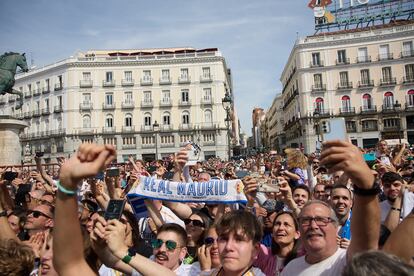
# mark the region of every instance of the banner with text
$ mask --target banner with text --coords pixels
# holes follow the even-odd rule
[[[197,202],[220,203],[246,203],[247,200],[243,192],[243,183],[239,180],[213,180],[206,182],[192,182],[188,183],[184,182],[174,182],[166,180],[162,180],[151,177],[147,177],[141,176],[134,184],[128,195],[129,198],[139,196],[152,199],[183,202]]]

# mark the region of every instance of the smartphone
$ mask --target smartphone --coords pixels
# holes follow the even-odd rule
[[[125,206],[125,200],[119,200],[111,199],[108,204],[107,208],[104,215],[105,220],[117,219],[118,220],[120,219]]]
[[[332,118],[320,121],[320,132],[322,137],[322,141],[337,140],[347,140],[347,134],[346,130],[345,119],[342,117],[338,118]]]
[[[188,160],[185,166],[194,166],[199,160],[200,159],[201,147],[195,143],[191,141],[188,141],[186,146],[185,147],[188,151]]]
[[[259,182],[257,190],[259,192],[279,192],[279,181],[276,179],[272,179],[268,181],[259,181]]]
[[[115,177],[119,176],[119,168],[115,167],[112,167],[106,170],[106,175],[109,177]]]
[[[13,181],[16,177],[17,179],[18,174],[17,172],[7,171],[3,174],[3,178],[4,180]]]
[[[249,172],[247,171],[237,171],[236,174],[237,178],[240,179],[244,178],[245,176],[249,175]]]

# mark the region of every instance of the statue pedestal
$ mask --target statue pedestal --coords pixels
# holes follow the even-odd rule
[[[22,148],[20,143],[19,132],[29,125],[26,122],[12,118],[11,116],[0,116],[0,166],[9,165],[20,165],[22,156]]]

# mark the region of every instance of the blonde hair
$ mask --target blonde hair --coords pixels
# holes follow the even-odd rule
[[[34,261],[35,257],[32,249],[28,246],[19,243],[11,239],[7,240],[4,239],[0,241],[0,275],[18,276],[22,275],[29,275],[34,267]]]
[[[307,165],[307,158],[300,150],[296,149],[286,149],[285,151],[287,155],[287,163],[289,168],[298,168],[305,169]]]

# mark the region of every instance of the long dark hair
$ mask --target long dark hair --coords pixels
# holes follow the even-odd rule
[[[294,223],[295,231],[299,231],[299,225],[297,220],[293,212],[289,211],[280,211],[276,216],[274,220],[272,230],[274,227],[278,217],[285,214],[289,215],[292,219]],[[284,266],[285,266],[292,260],[297,257],[298,245],[298,243],[299,239],[295,239],[297,240],[294,240],[294,246],[292,250],[285,258],[284,262]],[[280,251],[280,246],[275,242],[273,238],[272,239],[271,249],[273,255],[277,255]]]

